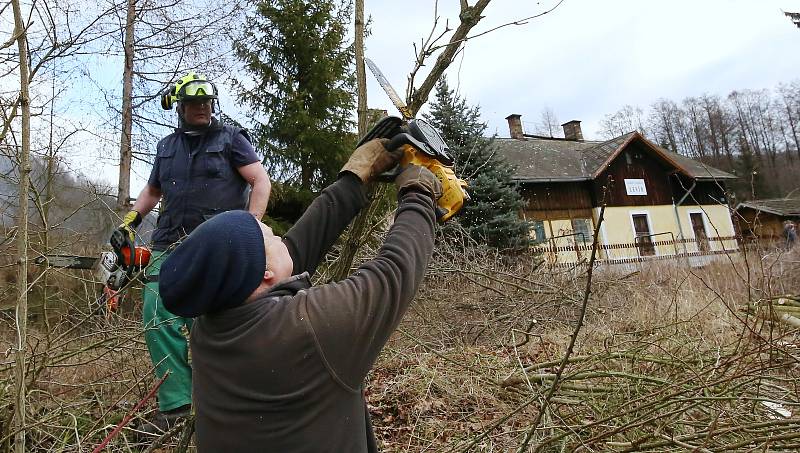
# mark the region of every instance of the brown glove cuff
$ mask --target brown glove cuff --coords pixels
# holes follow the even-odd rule
[[[400,193],[413,190],[414,191],[424,192],[429,194],[433,197],[434,201],[441,197],[442,193],[441,183],[435,175],[425,167],[414,165],[408,165],[396,179],[395,182]]]
[[[362,183],[367,183],[369,180],[370,171],[369,173],[369,165],[365,163],[362,159],[354,155],[341,169],[339,175],[346,172],[349,172],[355,175],[360,179]]]

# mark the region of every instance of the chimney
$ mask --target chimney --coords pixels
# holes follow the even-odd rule
[[[562,124],[563,131],[566,140],[579,141],[583,141],[584,139],[580,125],[581,121],[577,120],[573,120]]]
[[[521,121],[521,115],[517,114],[512,114],[504,118],[508,121],[510,137],[516,139],[523,139],[523,131]]]

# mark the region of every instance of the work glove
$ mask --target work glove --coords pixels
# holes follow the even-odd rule
[[[442,195],[442,187],[440,181],[431,171],[424,167],[411,164],[402,170],[402,172],[395,178],[395,183],[400,193],[410,190],[421,191],[429,194],[433,197],[434,201],[438,200]]]
[[[389,141],[388,139],[373,139],[361,145],[353,152],[348,161],[342,168],[341,172],[349,171],[358,176],[363,183],[368,183],[378,175],[394,167],[399,161],[403,155],[402,147],[390,151],[385,148]]]
[[[132,210],[127,213],[123,218],[123,222],[119,225],[118,230],[124,233],[128,237],[130,238],[131,243],[135,243],[135,229],[140,225],[142,221],[142,217],[140,213],[136,211]]]

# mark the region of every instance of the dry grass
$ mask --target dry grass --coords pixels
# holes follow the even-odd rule
[[[667,264],[648,265],[633,274],[597,270],[584,325],[578,337],[575,351],[541,424],[532,433],[528,451],[628,450],[635,451],[714,451],[757,448],[788,451],[800,448],[800,389],[796,384],[800,368],[797,331],[742,312],[750,300],[766,300],[780,293],[798,293],[800,278],[796,255],[770,256],[754,261],[735,255],[698,270]],[[509,260],[486,252],[480,256],[439,255],[414,306],[370,379],[370,393],[376,429],[386,451],[516,451],[523,443],[573,332],[586,278],[577,270],[554,271],[531,266],[528,258]],[[787,420],[762,402],[776,402],[793,413]]]
[[[367,393],[376,433],[385,452],[517,451],[529,435],[528,451],[800,451],[800,341],[797,330],[744,311],[749,306],[767,307],[778,295],[800,293],[799,262],[796,254],[735,255],[698,270],[661,263],[632,272],[596,269],[591,296],[575,348],[540,423],[532,427],[573,332],[584,295],[585,269],[548,269],[529,256],[508,257],[470,246],[437,250],[418,298],[369,377]],[[28,447],[30,451],[88,451],[99,443],[154,383],[141,335],[137,304],[129,304],[123,313],[108,319],[93,309],[93,290],[82,283],[59,282],[60,290],[48,290],[52,316],[32,320],[29,371]],[[0,452],[9,447],[13,355],[5,355],[0,361]],[[14,338],[12,312],[0,314],[0,351],[10,350]],[[130,431],[124,431],[106,451],[140,451]],[[763,403],[776,403],[793,414],[788,419]],[[154,410],[152,400],[144,411]]]

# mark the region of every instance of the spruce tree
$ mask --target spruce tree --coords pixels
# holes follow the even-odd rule
[[[244,64],[247,76],[235,79],[240,99],[252,108],[251,117],[256,123],[252,130],[257,147],[266,154],[264,161],[273,179],[298,185],[305,191],[321,189],[333,180],[353,146],[351,113],[354,108],[354,77],[351,68],[354,56],[352,44],[347,43],[347,24],[351,23],[352,2],[348,0],[259,0],[251,2],[253,13],[247,16],[244,36],[233,45],[236,55]]]
[[[511,176],[516,169],[492,150],[492,140],[483,136],[487,125],[480,120],[480,107],[470,105],[453,90],[449,88],[445,77],[437,83],[435,97],[430,106],[430,113],[422,116],[441,132],[443,138],[450,148],[455,162],[456,173],[468,183],[471,200],[456,218],[473,239],[497,248],[518,248],[530,244],[528,222],[519,218],[519,212],[525,204]]]

